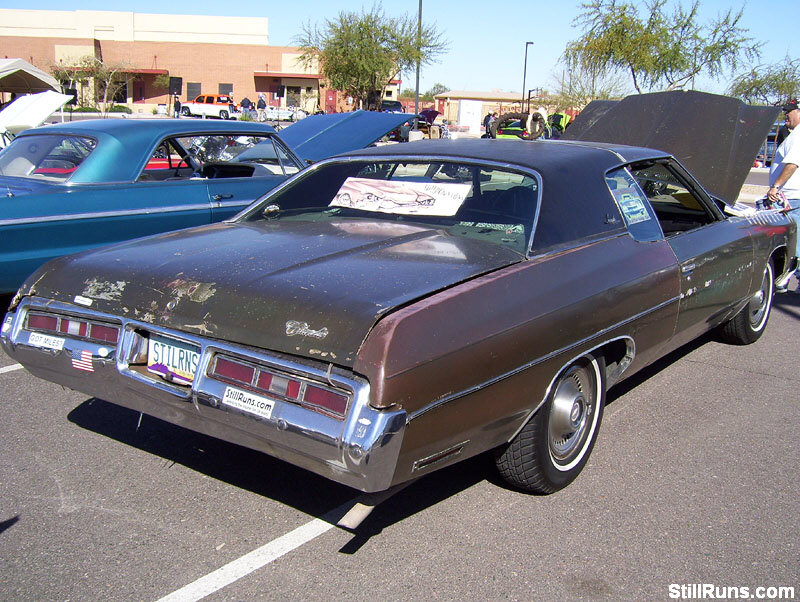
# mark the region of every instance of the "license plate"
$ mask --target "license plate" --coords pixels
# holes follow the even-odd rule
[[[29,335],[28,344],[33,346],[55,350],[62,350],[66,339],[46,335],[34,332]]]
[[[231,406],[238,409],[267,419],[271,417],[274,405],[273,401],[267,398],[257,395],[232,387],[226,387],[222,400],[223,405]]]
[[[166,379],[181,384],[192,384],[200,357],[200,350],[196,346],[173,339],[151,334],[148,343],[148,356],[147,367],[148,371],[159,375]]]

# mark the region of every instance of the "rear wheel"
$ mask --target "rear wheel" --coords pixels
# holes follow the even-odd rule
[[[226,120],[229,118],[229,114],[228,111],[224,110],[221,110],[219,114],[219,116],[221,119]]]
[[[583,469],[593,448],[601,420],[605,401],[605,384],[604,379],[605,363],[603,357],[587,354],[569,365],[554,382],[550,395],[545,403],[512,441],[497,453],[496,462],[499,472],[509,483],[526,491],[543,494],[552,493],[561,489],[574,480]]]
[[[725,342],[742,345],[753,343],[760,338],[766,327],[770,315],[774,292],[774,269],[771,261],[766,265],[762,276],[762,280],[758,290],[751,298],[745,307],[735,316],[721,327],[720,332],[721,337]]]

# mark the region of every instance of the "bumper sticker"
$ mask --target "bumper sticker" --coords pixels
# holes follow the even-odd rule
[[[64,348],[65,339],[46,335],[34,332],[29,335],[28,344],[32,346],[60,351]]]
[[[222,402],[223,404],[267,419],[271,417],[274,404],[273,400],[232,387],[226,387]]]

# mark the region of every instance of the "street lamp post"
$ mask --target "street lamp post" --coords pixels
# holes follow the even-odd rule
[[[413,130],[417,132],[418,128],[419,100],[420,65],[421,40],[422,18],[422,0],[419,0],[418,17],[417,38],[416,36],[418,54],[416,64],[416,74],[415,97],[415,116],[413,122]]]
[[[528,46],[535,43],[531,41],[525,42],[525,54],[523,75],[522,94],[520,112],[524,111],[525,94],[526,94],[525,88],[526,84],[527,58],[528,50]]]

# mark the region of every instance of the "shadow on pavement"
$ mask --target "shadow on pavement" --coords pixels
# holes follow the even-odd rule
[[[773,300],[773,311],[778,311],[785,315],[795,319],[800,320],[800,294],[791,291],[787,293],[776,295]]]
[[[0,535],[19,521],[19,514],[9,519],[4,521],[0,521]]]
[[[138,429],[139,413],[96,398],[90,398],[69,412],[68,419],[78,426],[181,465],[221,481],[292,507],[314,517],[322,517],[334,508],[359,497],[360,492],[262,453],[182,428],[144,414]],[[491,458],[485,454],[436,472],[434,478],[420,479],[379,506],[353,533],[355,537],[340,551],[351,554],[385,527],[434,505],[486,479],[491,471]]]
[[[185,429],[144,414],[139,425],[139,413],[96,398],[90,398],[69,413],[68,419],[78,426],[181,465],[221,481],[295,508],[311,516],[322,517],[333,509],[359,497],[357,491],[262,453]],[[495,472],[492,453],[488,452],[440,470],[415,482],[377,506],[358,528],[349,531],[354,536],[339,552],[353,555],[372,537],[381,533],[383,529],[441,502],[483,481],[499,487],[510,488]],[[713,340],[713,335],[706,335],[667,355],[608,391],[608,405],[693,351]]]

